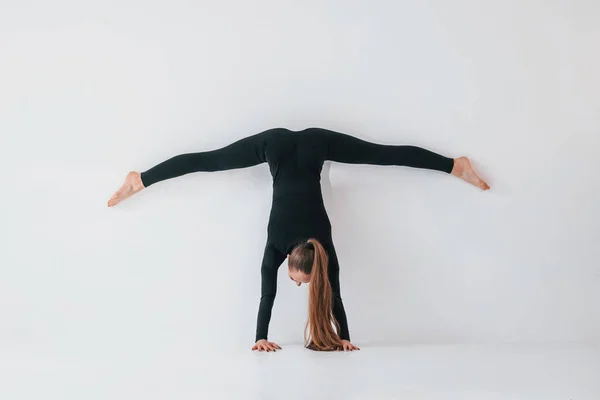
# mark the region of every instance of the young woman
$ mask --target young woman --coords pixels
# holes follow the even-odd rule
[[[272,206],[267,230],[268,236],[261,268],[262,283],[254,350],[275,351],[281,347],[267,340],[268,328],[277,287],[277,270],[284,260],[288,258],[288,276],[298,285],[310,282],[308,320],[305,331],[305,347],[315,350],[359,350],[350,341],[349,329],[340,291],[339,266],[331,234],[331,225],[323,203],[320,182],[323,163],[327,160],[343,163],[404,166],[434,170],[454,175],[484,190],[490,189],[488,185],[475,174],[467,157],[452,159],[418,147],[374,144],[349,135],[318,128],[312,128],[296,132],[278,127],[250,136],[217,150],[177,155],[141,173],[130,171],[121,187],[107,203],[110,207],[157,182],[195,172],[210,172],[249,167],[267,162],[273,179]]]

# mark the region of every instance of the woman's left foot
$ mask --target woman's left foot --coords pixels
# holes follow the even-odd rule
[[[454,160],[454,166],[452,171],[452,175],[456,176],[473,185],[483,190],[489,190],[490,186],[475,173],[472,167],[468,158],[464,157],[461,157]]]

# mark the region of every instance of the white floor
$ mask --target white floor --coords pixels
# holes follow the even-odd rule
[[[276,353],[258,353],[240,349],[227,350],[225,345],[212,344],[209,350],[200,350],[198,346],[188,351],[181,348],[170,352],[134,351],[118,350],[86,359],[83,354],[68,358],[18,350],[3,352],[0,361],[0,400],[95,399],[170,399],[239,399],[243,400],[262,399],[363,399],[367,400],[408,399],[480,400],[491,399],[600,400],[600,348],[580,345],[426,346],[380,347],[363,345],[360,352],[346,353],[315,353],[297,346],[288,346]]]

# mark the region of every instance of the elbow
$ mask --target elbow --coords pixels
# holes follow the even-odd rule
[[[275,297],[276,297],[276,293],[264,293],[266,294],[262,294],[260,300],[262,302],[266,301],[267,302],[271,301],[270,302],[274,301]]]

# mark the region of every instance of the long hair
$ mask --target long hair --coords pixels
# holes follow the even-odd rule
[[[304,333],[305,348],[318,351],[330,351],[339,350],[344,347],[338,334],[340,330],[339,324],[333,315],[332,308],[333,294],[328,275],[328,256],[324,248],[318,240],[312,238],[307,241],[295,247],[291,253],[288,263],[289,268],[301,271],[310,276],[308,314],[308,319]]]

